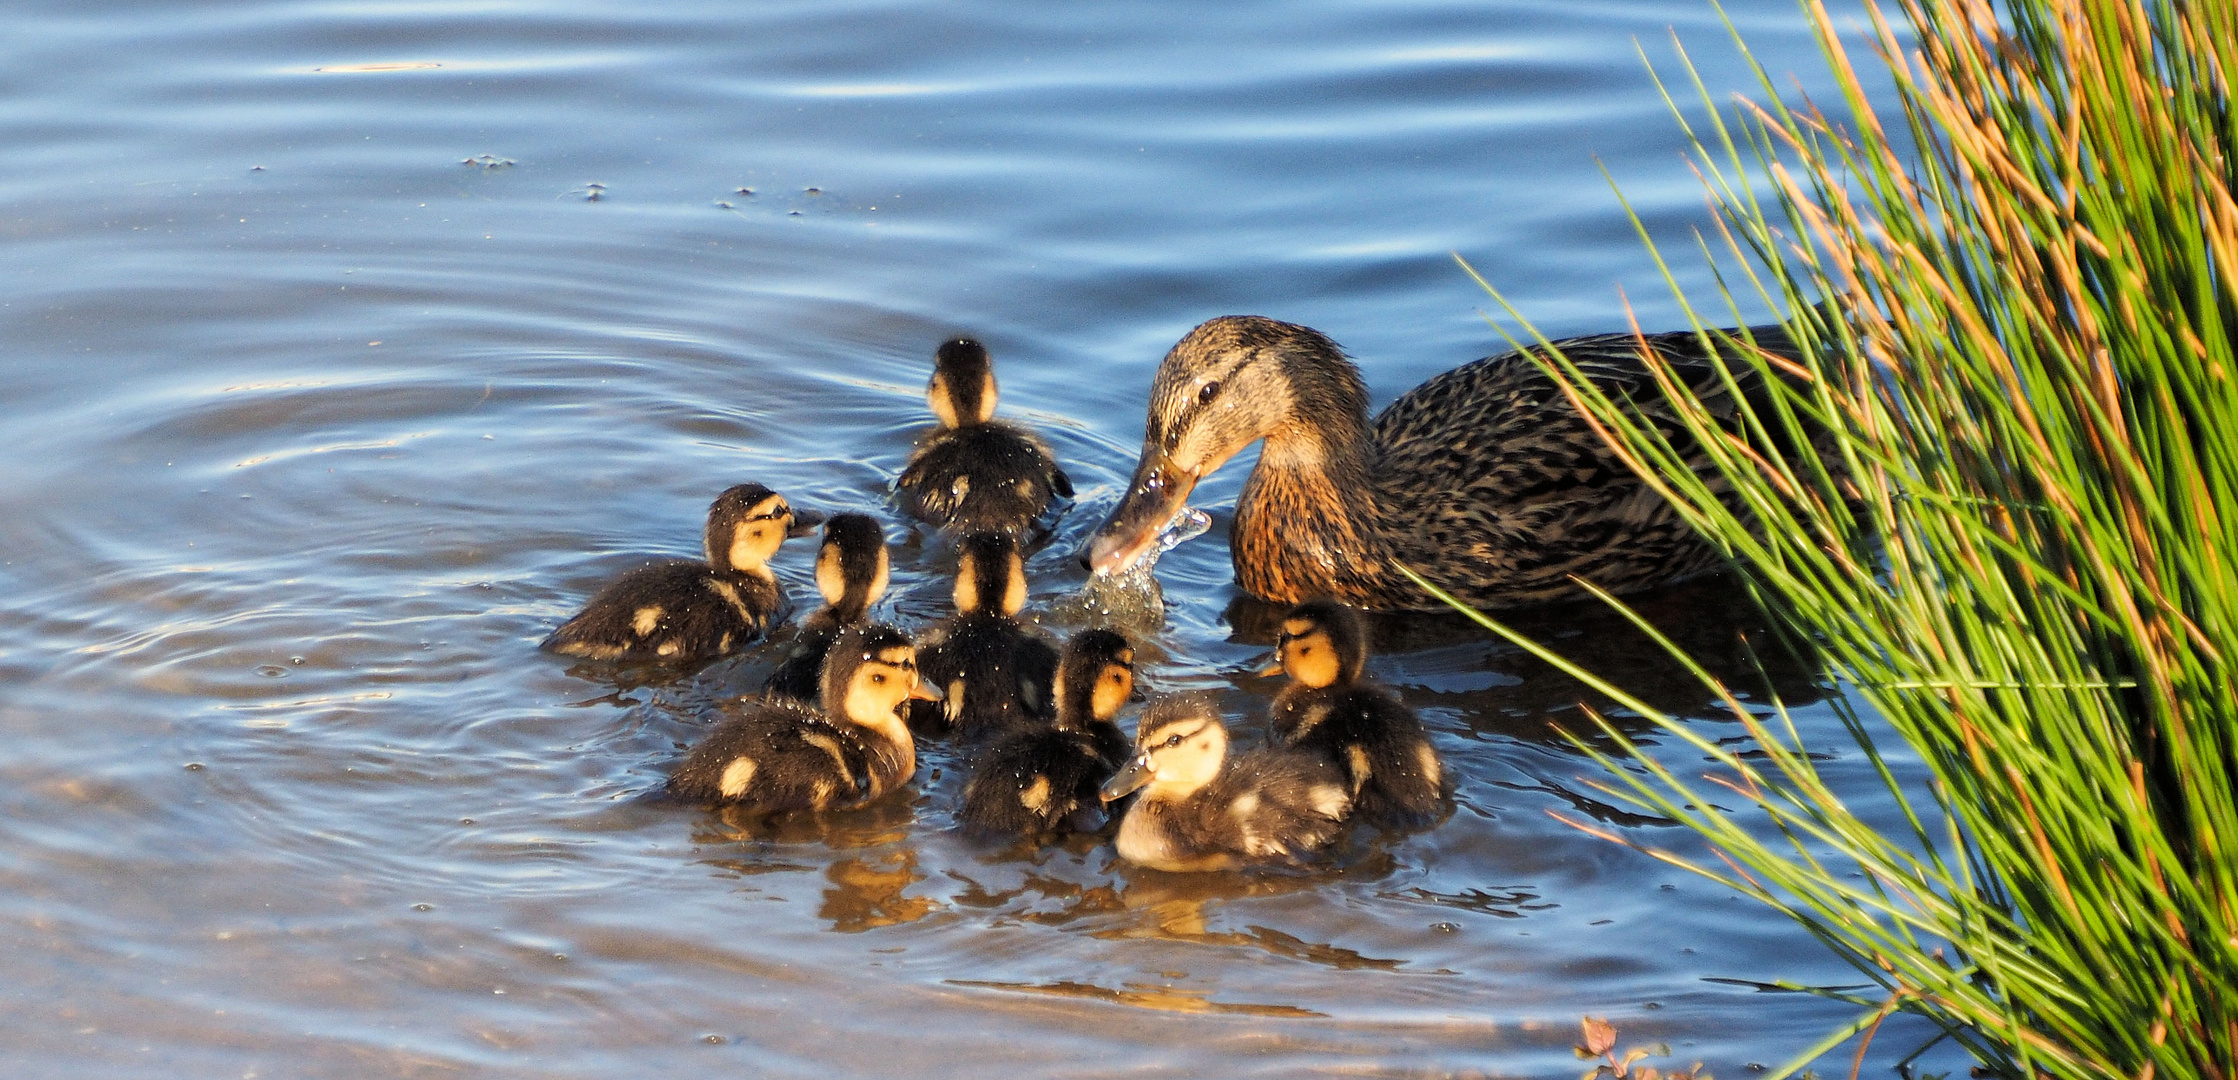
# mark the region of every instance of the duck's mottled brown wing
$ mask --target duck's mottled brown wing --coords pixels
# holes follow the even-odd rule
[[[1675,512],[1614,455],[1546,374],[1525,355],[1510,353],[1477,361],[1437,376],[1393,402],[1374,422],[1381,455],[1376,465],[1377,487],[1397,556],[1458,597],[1477,606],[1497,607],[1539,602],[1575,594],[1573,574],[1619,593],[1677,579],[1719,565],[1715,552],[1697,540]],[[1632,401],[1670,434],[1681,430],[1639,359],[1639,339],[1627,333],[1559,341],[1564,353],[1598,385]],[[1692,332],[1649,335],[1648,345],[1673,360],[1680,375],[1730,416],[1730,400]],[[1758,343],[1785,351],[1785,337],[1776,327],[1755,329]]]

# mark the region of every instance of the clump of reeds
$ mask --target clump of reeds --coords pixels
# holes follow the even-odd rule
[[[1734,565],[1799,647],[1879,717],[1842,716],[1909,823],[1902,835],[1876,833],[1826,787],[1783,711],[1761,718],[1726,696],[1762,752],[1747,757],[1666,719],[1666,729],[1714,764],[1706,786],[1643,755],[1608,761],[1623,794],[1707,836],[1722,865],[1656,853],[1790,914],[1880,984],[1855,1021],[1797,1058],[1794,1068],[1899,1010],[1931,1017],[1999,1076],[2152,1080],[2238,1080],[2238,349],[2238,4],[2208,0],[1894,0],[1909,36],[1867,0],[1877,50],[1892,74],[1904,121],[1894,134],[1875,113],[1821,0],[1804,3],[1845,97],[1847,123],[1766,92],[1692,136],[1724,230],[1722,283],[1780,309],[1810,356],[1796,365],[1706,328],[1732,373],[1756,372],[1778,391],[1736,421],[1716,422],[1674,378],[1662,382],[1733,491],[1729,497],[1542,347],[1582,407]],[[1910,744],[1934,779],[1925,792],[1900,785],[1872,742],[1881,722]],[[1730,291],[1722,313],[1688,309],[1699,328],[1742,322]],[[1737,794],[1748,814],[1716,809]]]

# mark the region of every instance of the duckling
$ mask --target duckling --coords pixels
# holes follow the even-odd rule
[[[582,611],[550,634],[541,647],[561,654],[603,660],[697,660],[723,655],[760,637],[785,605],[784,592],[766,566],[797,519],[785,498],[758,484],[743,484],[726,489],[712,502],[704,535],[706,561],[666,560],[632,570],[599,591]]]
[[[822,668],[830,645],[840,629],[865,621],[869,607],[883,595],[889,581],[890,558],[879,523],[865,514],[848,513],[835,515],[824,524],[824,538],[816,560],[815,581],[826,604],[802,621],[801,630],[788,653],[764,683],[764,693],[789,697],[812,705],[818,702]]]
[[[923,435],[894,487],[905,513],[929,523],[962,531],[1000,531],[1022,536],[1057,497],[1070,498],[1074,492],[1068,476],[1055,464],[1046,444],[1034,432],[993,419],[998,391],[987,352],[978,341],[958,337],[937,350],[935,369],[927,388],[927,401],[941,425]]]
[[[1276,659],[1261,675],[1288,674],[1292,681],[1276,695],[1269,717],[1276,745],[1313,749],[1331,756],[1345,773],[1357,814],[1370,820],[1407,825],[1424,824],[1440,812],[1443,798],[1441,765],[1417,715],[1387,689],[1362,680],[1367,654],[1365,628],[1357,611],[1326,598],[1297,606],[1285,616],[1277,642]]]
[[[1133,690],[1133,650],[1122,635],[1107,629],[1089,629],[1076,634],[1066,646],[1056,668],[1057,712],[1051,725],[1014,732],[994,744],[968,782],[958,818],[966,824],[987,831],[1018,835],[1044,834],[1061,830],[1078,810],[1097,807],[1096,792],[1129,755],[1130,745],[1113,719],[1128,702]]]
[[[1169,351],[1153,380],[1141,456],[1127,493],[1087,544],[1081,561],[1097,573],[1116,573],[1146,557],[1196,484],[1254,441],[1266,443],[1237,500],[1231,527],[1231,555],[1239,587],[1262,600],[1288,604],[1326,595],[1361,608],[1422,610],[1441,606],[1397,571],[1402,563],[1462,601],[1481,607],[1515,606],[1582,595],[1579,580],[1618,594],[1637,591],[1717,568],[1724,560],[1622,462],[1539,366],[1519,351],[1487,358],[1441,374],[1402,395],[1370,423],[1363,377],[1334,341],[1311,328],[1258,317],[1229,315],[1198,325]],[[1641,414],[1686,446],[1685,435],[1639,358],[1639,338],[1617,333],[1555,343],[1598,384],[1634,399]],[[1694,333],[1651,334],[1644,341],[1705,396],[1724,387]],[[1748,330],[1758,345],[1784,357],[1797,355],[1785,332],[1774,326]],[[1698,449],[1691,452],[1710,483],[1719,482]],[[1734,373],[1751,395],[1762,391],[1743,369]]]
[[[967,535],[959,543],[954,599],[958,614],[928,632],[922,644],[924,674],[945,692],[942,727],[981,747],[1007,732],[1050,715],[1051,690],[1058,658],[1055,648],[1016,617],[1026,599],[1026,583],[1017,540],[1005,532],[980,532]]]
[[[1335,842],[1352,807],[1342,773],[1328,757],[1313,751],[1267,747],[1228,757],[1228,734],[1215,706],[1203,695],[1166,696],[1148,708],[1139,725],[1135,754],[1099,792],[1107,804],[1140,788],[1144,792],[1126,812],[1114,843],[1125,860],[1155,869],[1181,872],[1226,869],[1250,863],[1294,858]]]
[[[693,748],[668,783],[669,792],[680,797],[742,806],[752,813],[853,808],[871,802],[907,783],[915,769],[914,741],[897,713],[907,699],[937,699],[937,690],[920,684],[914,649],[906,635],[890,626],[871,624],[842,628],[834,638],[822,674],[821,711],[782,696],[749,701]]]

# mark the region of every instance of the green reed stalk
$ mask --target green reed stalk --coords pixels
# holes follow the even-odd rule
[[[1835,706],[1908,822],[1901,836],[1876,833],[1824,784],[1783,709],[1762,717],[1725,696],[1763,754],[1747,759],[1572,667],[1714,764],[1706,777],[1683,777],[1618,739],[1611,792],[1695,828],[1721,856],[1715,865],[1651,852],[1787,912],[1882,986],[1858,1018],[1791,1069],[1896,1010],[1929,1016],[2000,1076],[2238,1080],[2238,347],[2238,107],[2238,4],[2209,0],[1894,0],[1909,37],[1869,0],[1875,48],[1893,76],[1904,127],[1892,133],[1876,114],[1821,0],[1804,2],[1842,91],[1846,126],[1810,104],[1785,103],[1759,66],[1764,96],[1687,133],[1719,214],[1719,236],[1701,246],[1720,268],[1720,307],[1686,310],[1732,380],[1763,379],[1774,392],[1721,422],[1666,371],[1659,382],[1711,462],[1705,469],[1591,385],[1534,331],[1535,351],[1619,451],[1723,551],[1787,635],[1853,694]],[[1717,327],[1743,321],[1736,291],[1778,309],[1810,358],[1790,364]],[[1862,702],[1915,751],[1934,779],[1924,793],[1900,785],[1850,701]],[[1752,814],[1717,809],[1738,795]]]

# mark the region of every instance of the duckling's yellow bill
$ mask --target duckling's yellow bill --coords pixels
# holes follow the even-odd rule
[[[1099,791],[1099,798],[1106,803],[1122,798],[1148,784],[1153,777],[1154,770],[1148,753],[1139,753],[1130,759]]]
[[[1287,673],[1282,660],[1278,652],[1269,665],[1257,670],[1256,674],[1261,677],[1273,677]]]
[[[946,694],[938,687],[920,678],[912,687],[907,697],[913,699],[938,702],[944,700]]]
[[[1165,530],[1188,511],[1186,500],[1199,478],[1196,472],[1182,468],[1162,453],[1145,453],[1123,499],[1089,541],[1082,555],[1083,564],[1094,574],[1107,575],[1125,571],[1160,550],[1159,543]]]

